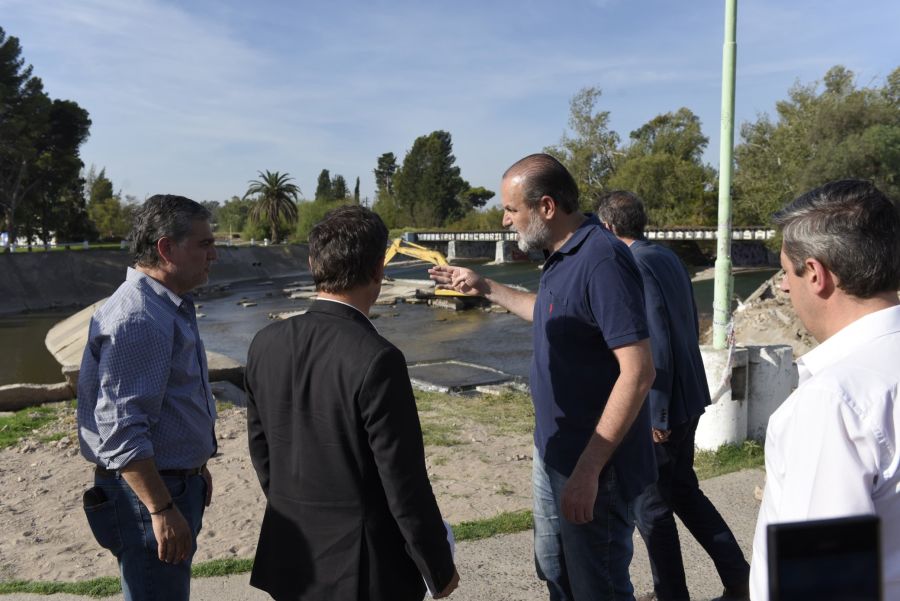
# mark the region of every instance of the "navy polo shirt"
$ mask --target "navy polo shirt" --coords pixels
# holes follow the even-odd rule
[[[559,250],[550,255],[544,266],[533,314],[534,353],[530,380],[535,412],[535,445],[545,464],[566,476],[570,475],[596,426],[619,374],[618,363],[611,349],[648,338],[642,279],[629,249],[601,224],[594,215],[590,215]],[[633,426],[609,461],[626,498],[633,498],[657,478],[648,407],[645,403]]]

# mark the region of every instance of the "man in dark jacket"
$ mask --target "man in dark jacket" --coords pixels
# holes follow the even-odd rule
[[[306,314],[269,326],[258,333],[250,347],[246,371],[250,454],[267,501],[250,584],[269,592],[275,599],[405,601],[422,600],[427,586],[436,598],[447,597],[459,584],[447,535],[427,474],[420,425],[404,357],[395,346],[380,336],[367,316],[381,288],[388,231],[377,214],[358,206],[344,206],[329,213],[310,233],[310,267],[319,295]]]
[[[648,548],[657,599],[661,601],[689,600],[674,512],[711,557],[725,587],[724,600],[748,599],[749,567],[730,529],[700,489],[693,467],[695,433],[700,417],[710,403],[710,395],[698,342],[699,322],[690,279],[679,257],[668,248],[645,241],[644,234],[647,218],[641,199],[631,192],[613,191],[600,197],[596,210],[598,216],[617,237],[629,246],[643,278],[645,303],[656,377],[649,395],[653,433],[660,479],[638,498],[634,508],[637,526]]]

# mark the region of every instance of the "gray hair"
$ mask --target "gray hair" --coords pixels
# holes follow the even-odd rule
[[[193,200],[178,195],[155,195],[146,200],[136,214],[131,236],[131,250],[136,264],[146,267],[156,267],[161,262],[156,245],[161,238],[166,237],[180,243],[190,234],[193,222],[197,220],[209,221],[210,211]]]
[[[886,291],[897,291],[900,286],[900,216],[897,205],[870,182],[859,180],[842,180],[829,183],[805,193],[773,216],[774,222],[783,230],[783,249],[797,276],[805,272],[805,259],[813,258],[837,276],[838,285],[846,294],[865,299]]]
[[[617,236],[635,239],[642,239],[647,222],[647,217],[643,202],[640,197],[630,191],[622,190],[614,190],[603,194],[597,200],[595,211],[600,220],[606,223],[614,229]]]

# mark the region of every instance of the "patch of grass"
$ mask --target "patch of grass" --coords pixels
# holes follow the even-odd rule
[[[8,417],[0,417],[0,448],[6,448],[17,444],[21,438],[27,436],[57,418],[58,412],[56,408],[45,406],[21,409]]]
[[[756,442],[748,440],[740,445],[724,445],[715,451],[697,451],[695,455],[694,468],[697,475],[701,480],[749,468],[763,467],[765,463],[763,446]]]
[[[461,444],[463,442],[455,435],[458,429],[453,423],[449,423],[438,419],[427,419],[423,415],[421,423],[424,446],[453,446]]]
[[[521,511],[501,513],[493,518],[464,522],[452,526],[456,541],[464,541],[479,540],[502,534],[508,534],[533,529],[533,518],[531,510],[521,510]]]
[[[227,401],[222,401],[216,400],[216,407],[217,413],[221,413],[234,408],[236,406],[232,403]]]
[[[62,593],[94,597],[107,597],[121,592],[120,582],[118,578],[108,577],[94,579],[80,582],[60,582],[18,581],[0,582],[0,594],[25,593],[48,595]]]
[[[525,392],[509,391],[498,396],[488,395],[454,395],[430,392],[416,391],[416,398],[424,432],[426,428],[443,428],[445,424],[466,420],[489,427],[497,435],[531,433],[533,426],[534,413],[530,397]]]
[[[63,438],[68,434],[62,432],[55,433],[39,437],[39,441],[44,442],[54,442]]]
[[[227,558],[203,562],[192,566],[192,576],[199,578],[206,577],[223,576],[248,572],[252,569],[254,560],[252,559]]]

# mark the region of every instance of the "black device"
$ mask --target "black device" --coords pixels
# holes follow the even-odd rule
[[[771,601],[815,600],[820,601],[882,601],[882,567],[880,537],[880,521],[877,516],[865,515],[812,521],[772,524],[767,527],[769,593]]]

